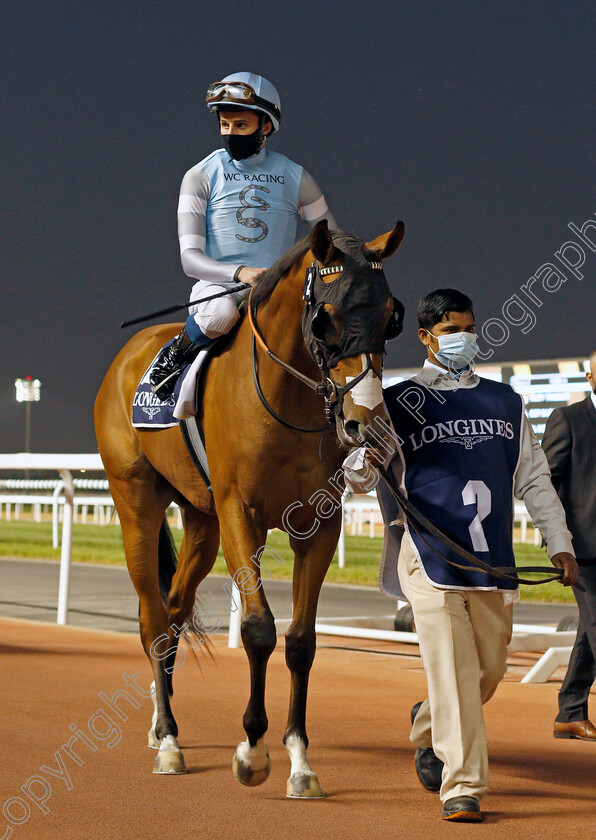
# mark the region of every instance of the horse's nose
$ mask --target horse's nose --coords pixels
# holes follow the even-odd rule
[[[363,445],[366,440],[366,429],[359,421],[351,419],[344,423],[344,428],[346,435],[359,445]]]

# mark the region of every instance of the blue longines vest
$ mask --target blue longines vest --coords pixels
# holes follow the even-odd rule
[[[384,390],[384,397],[394,428],[403,442],[401,449],[405,464],[404,482],[409,499],[432,523],[457,543],[491,566],[515,566],[512,544],[513,512],[513,481],[519,458],[523,400],[509,386],[480,378],[477,387],[435,391],[408,380]],[[409,525],[408,530],[417,550],[427,577],[437,586],[448,588],[516,589],[515,583],[498,579],[478,571],[463,571],[450,566],[434,553],[424,541],[449,560],[465,565],[465,561],[416,523],[424,539]],[[405,405],[409,400],[405,392],[413,386],[425,394],[425,402],[418,410],[425,422],[420,422]]]
[[[251,267],[270,266],[295,243],[299,206],[298,197],[303,168],[279,153],[263,150],[256,160],[240,161],[231,160],[225,150],[217,150],[200,163],[210,179],[211,187],[206,213],[206,255],[216,260],[241,264]]]

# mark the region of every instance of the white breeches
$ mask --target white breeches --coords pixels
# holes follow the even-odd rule
[[[205,336],[209,338],[215,338],[230,331],[239,319],[238,304],[247,297],[249,290],[238,292],[203,303],[199,303],[190,307],[188,312],[193,315],[196,323]],[[191,301],[199,301],[206,297],[226,290],[223,286],[205,281],[198,281],[193,287],[191,294]]]

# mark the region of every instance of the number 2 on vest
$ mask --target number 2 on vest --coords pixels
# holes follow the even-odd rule
[[[491,513],[491,492],[488,486],[481,480],[469,480],[462,491],[462,497],[464,505],[476,504],[477,514],[470,524],[469,528],[473,549],[480,552],[485,552],[489,550],[488,544],[481,523]]]

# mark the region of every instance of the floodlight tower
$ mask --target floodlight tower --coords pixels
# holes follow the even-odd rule
[[[40,400],[40,394],[41,382],[37,379],[33,379],[29,375],[24,379],[15,379],[16,397],[17,402],[26,402],[25,443],[25,452],[29,453],[30,449],[31,417],[31,403],[36,402]]]

